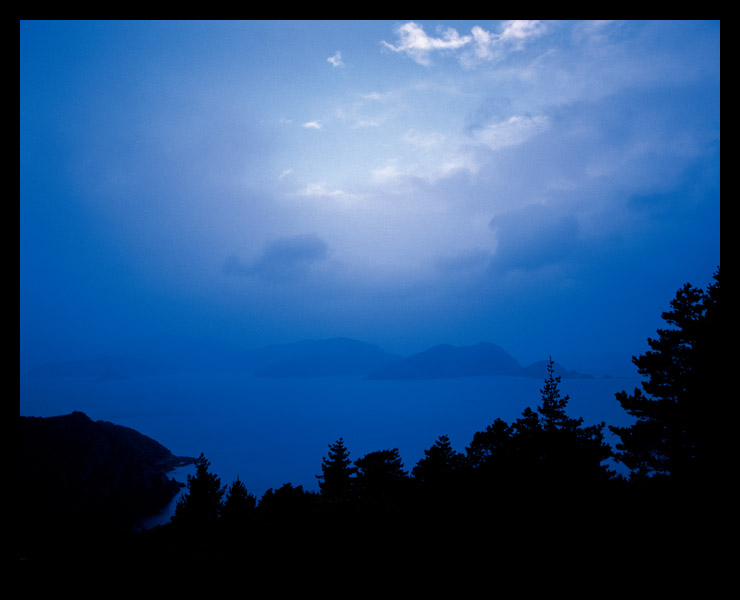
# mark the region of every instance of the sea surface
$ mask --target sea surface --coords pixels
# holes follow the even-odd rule
[[[288,483],[317,491],[317,477],[329,446],[341,437],[354,460],[373,450],[397,448],[409,472],[440,435],[448,435],[454,448],[463,453],[474,434],[498,418],[512,423],[526,407],[538,406],[544,381],[522,377],[479,377],[414,381],[365,380],[357,377],[332,377],[289,379],[264,379],[241,374],[195,373],[105,380],[80,377],[35,378],[20,376],[20,416],[55,416],[81,410],[91,418],[130,427],[158,441],[176,455],[196,457],[203,453],[224,485],[229,485],[238,477],[258,500],[266,490]],[[562,379],[560,392],[569,397],[567,412],[574,417],[582,417],[585,424],[629,425],[633,422],[615,399],[616,392],[640,387],[640,378]],[[148,524],[168,521],[177,498],[167,510]],[[172,474],[183,483],[193,467],[183,467]]]

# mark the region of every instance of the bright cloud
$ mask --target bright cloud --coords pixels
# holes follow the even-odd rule
[[[549,119],[545,116],[528,117],[516,115],[503,121],[486,125],[478,132],[477,139],[491,149],[496,150],[507,147],[519,145],[527,141],[539,133],[545,131],[549,123]]]
[[[541,21],[523,20],[505,21],[502,31],[498,33],[489,32],[478,25],[472,27],[470,35],[462,35],[452,28],[441,29],[439,37],[429,36],[421,26],[413,22],[404,23],[396,31],[398,42],[394,44],[383,41],[383,46],[394,52],[407,54],[417,62],[426,66],[431,63],[431,55],[435,52],[444,52],[471,51],[460,56],[462,61],[469,66],[472,58],[487,60],[493,59],[499,46],[513,46],[520,49],[525,40],[543,34],[545,27]]]
[[[472,36],[461,36],[452,28],[445,29],[442,33],[442,37],[432,37],[426,34],[422,27],[415,23],[409,22],[399,27],[396,32],[400,42],[396,45],[383,41],[382,45],[394,52],[401,52],[406,53],[419,63],[425,65],[429,64],[429,56],[431,52],[443,50],[456,50],[465,46],[471,41]]]
[[[342,60],[342,56],[340,51],[337,51],[335,54],[328,58],[327,57],[327,61],[333,66],[336,67],[340,67],[344,66],[344,64]]]

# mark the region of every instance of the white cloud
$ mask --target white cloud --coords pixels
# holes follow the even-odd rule
[[[333,190],[327,189],[325,185],[317,183],[313,183],[307,185],[302,194],[306,196],[340,197],[344,193],[340,190]]]
[[[485,126],[477,135],[478,140],[493,150],[519,145],[527,141],[536,135],[546,130],[549,125],[549,119],[545,116],[524,117],[522,116],[513,116],[506,120]]]
[[[441,147],[445,141],[445,137],[443,134],[436,132],[421,132],[410,128],[402,137],[403,141],[424,150],[430,150]]]
[[[332,199],[344,203],[352,203],[352,201],[360,199],[359,195],[340,189],[331,188],[322,183],[308,183],[299,194],[300,196],[316,198]]]
[[[344,65],[340,51],[337,51],[335,54],[328,58],[327,57],[327,61],[335,67],[343,67]]]
[[[407,54],[417,62],[426,66],[430,64],[430,57],[433,52],[444,51],[451,52],[464,51],[460,56],[461,61],[469,67],[474,60],[492,60],[496,55],[496,50],[513,47],[518,50],[527,39],[540,35],[546,30],[542,21],[526,20],[506,21],[500,33],[492,33],[477,25],[471,28],[471,35],[460,35],[455,29],[449,28],[442,30],[439,37],[429,36],[420,25],[413,22],[406,23],[397,28],[398,44],[393,44],[383,41],[383,46],[394,52]]]
[[[322,127],[320,122],[316,121],[310,121],[303,124],[303,127],[306,128],[319,130]]]
[[[372,170],[372,179],[375,184],[382,184],[396,180],[403,176],[403,174],[400,170],[396,161],[392,161],[383,166]]]
[[[502,33],[497,36],[497,39],[501,41],[522,40],[541,34],[544,30],[544,26],[542,22],[537,20],[513,20],[508,21]]]
[[[398,45],[390,44],[384,41],[382,43],[385,47],[395,52],[405,52],[421,64],[429,64],[429,54],[434,51],[445,50],[456,50],[471,42],[472,36],[460,36],[456,30],[449,28],[442,32],[442,37],[431,37],[426,34],[421,26],[413,22],[408,22],[398,28],[396,33],[400,39]]]

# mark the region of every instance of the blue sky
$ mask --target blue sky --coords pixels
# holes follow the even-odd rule
[[[395,352],[412,353],[437,343],[468,344],[484,340],[500,344],[524,363],[551,356],[571,368],[595,373],[624,371],[662,324],[660,315],[683,282],[705,287],[720,261],[720,31],[719,22],[452,21],[42,22],[20,22],[20,364],[117,352],[160,335],[211,336],[251,346],[333,336],[357,337]]]

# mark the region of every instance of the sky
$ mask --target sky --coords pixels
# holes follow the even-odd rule
[[[631,372],[631,357],[645,351],[676,291],[685,283],[706,287],[720,261],[720,25],[710,21],[102,21],[20,21],[20,366],[124,352],[165,336],[210,337],[249,347],[331,337],[348,337],[374,343],[393,353],[410,354],[437,344],[497,343],[525,364],[551,356],[569,368],[597,374]]]

